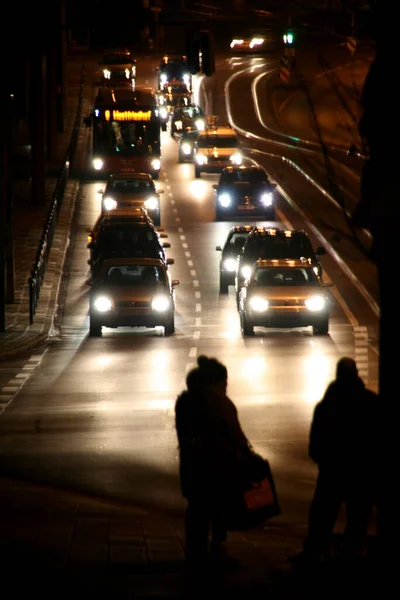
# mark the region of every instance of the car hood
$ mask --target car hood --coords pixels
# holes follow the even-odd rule
[[[156,295],[165,295],[170,296],[168,289],[162,285],[149,286],[143,285],[131,287],[129,286],[124,286],[101,284],[95,284],[92,288],[91,294],[93,298],[100,295],[106,295],[112,298],[114,302],[129,302],[148,303]]]
[[[271,191],[270,186],[265,184],[259,185],[250,184],[246,183],[241,184],[229,185],[221,185],[218,190],[218,194],[227,193],[231,195],[236,197],[241,196],[247,196],[251,197],[254,196],[258,196],[263,193],[267,193]]]
[[[292,301],[299,304],[304,303],[304,300],[308,299],[317,295],[324,295],[322,289],[317,286],[271,286],[269,287],[253,286],[248,287],[248,298],[257,296],[270,301],[277,300],[282,301]]]

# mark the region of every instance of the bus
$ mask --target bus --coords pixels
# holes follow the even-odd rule
[[[92,114],[84,119],[85,125],[93,128],[92,135],[92,152],[90,164],[91,174],[102,178],[114,173],[146,172],[151,174],[154,179],[158,179],[161,166],[161,132],[159,112],[156,96],[152,88],[117,88],[113,89],[104,87],[99,89]]]

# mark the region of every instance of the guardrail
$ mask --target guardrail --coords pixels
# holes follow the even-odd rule
[[[33,324],[33,320],[39,301],[41,287],[43,283],[50,252],[52,246],[58,218],[62,203],[66,186],[70,176],[76,151],[79,132],[82,119],[82,109],[84,74],[84,67],[82,67],[80,87],[77,111],[71,138],[66,153],[63,165],[59,173],[53,194],[33,266],[30,274],[29,283],[29,302],[30,324]]]

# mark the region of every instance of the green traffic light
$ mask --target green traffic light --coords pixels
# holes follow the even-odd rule
[[[283,38],[284,44],[290,45],[293,44],[294,40],[294,37],[292,33],[287,33],[283,35]]]

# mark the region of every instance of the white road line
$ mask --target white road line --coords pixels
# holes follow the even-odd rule
[[[201,309],[201,305],[200,303],[196,303],[195,310],[195,312],[201,312],[202,308]]]
[[[190,269],[190,273],[192,277],[196,277],[197,276],[196,271],[192,269],[191,271]]]
[[[200,336],[201,332],[197,330],[193,334],[193,340],[199,340],[200,338]]]
[[[201,293],[200,291],[196,291],[195,294],[195,296],[197,299],[201,298]]]
[[[187,252],[186,250],[185,255],[187,258],[191,257],[191,254],[188,250]]]
[[[199,282],[198,280],[194,280],[193,283],[194,287],[199,287]]]
[[[188,260],[187,263],[189,267],[193,267],[193,263],[194,264],[192,260]]]
[[[201,327],[202,323],[202,321],[201,317],[196,317],[195,322],[195,327]]]
[[[191,349],[190,347],[189,356],[191,358],[195,358],[197,355],[197,347],[192,347]]]

